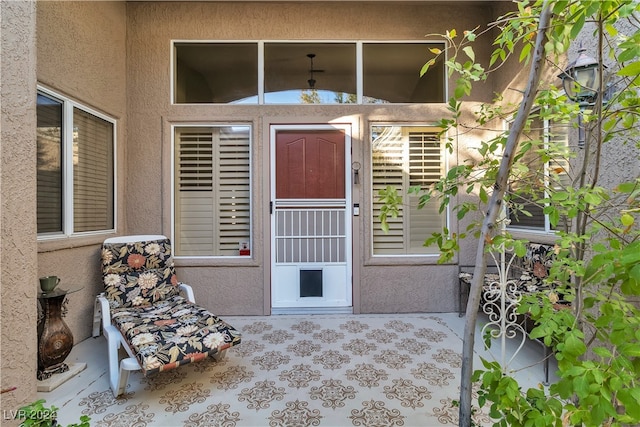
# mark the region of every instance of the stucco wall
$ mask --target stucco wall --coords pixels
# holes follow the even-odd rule
[[[1,92],[0,197],[1,227],[0,266],[2,272],[0,276],[1,350],[1,386],[3,390],[16,387],[14,391],[3,393],[1,399],[2,425],[18,424],[10,420],[12,410],[33,399],[36,389],[36,318],[37,250],[35,240],[36,225],[35,204],[36,187],[35,96],[36,79],[35,72],[36,57],[35,46],[35,3],[26,1],[4,2],[0,3],[1,25]]]
[[[116,155],[118,184],[117,188],[118,198],[116,202],[119,232],[124,232],[125,219],[122,198],[126,190],[126,130],[127,126],[126,109],[126,51],[125,47],[126,29],[126,6],[124,2],[71,2],[43,1],[37,3],[37,76],[39,84],[115,119],[117,148]],[[38,276],[56,275],[61,278],[61,286],[67,288],[84,287],[81,291],[69,295],[68,312],[65,321],[72,331],[77,342],[90,336],[94,297],[103,289],[100,277],[99,248],[106,235],[98,235],[80,238],[40,240],[38,244]]]
[[[353,188],[353,202],[360,203],[362,214],[354,219],[354,278],[356,311],[366,312],[427,311],[450,311],[456,309],[455,289],[457,267],[437,266],[434,258],[418,260],[417,267],[395,269],[396,280],[409,285],[400,292],[388,283],[386,272],[389,265],[396,265],[396,261],[373,259],[370,255],[370,217],[368,161],[369,120],[435,122],[446,114],[443,105],[377,106],[304,106],[170,105],[171,64],[170,59],[171,40],[436,40],[436,36],[425,35],[443,33],[451,28],[470,29],[491,19],[492,8],[480,3],[427,4],[392,2],[388,4],[345,2],[316,3],[176,2],[133,2],[127,4],[128,148],[128,192],[124,201],[127,209],[127,227],[131,233],[171,233],[171,124],[188,121],[233,122],[251,123],[253,130],[253,259],[229,260],[178,260],[178,276],[193,285],[199,301],[218,314],[262,314],[269,311],[269,272],[268,155],[270,123],[326,123],[333,121],[353,124],[353,160],[363,164],[361,184]],[[493,95],[493,84],[489,82],[474,91],[474,100],[489,101]],[[484,45],[477,49],[477,56],[487,55],[491,46]]]

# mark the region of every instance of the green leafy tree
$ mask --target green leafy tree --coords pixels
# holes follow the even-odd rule
[[[456,236],[445,229],[425,242],[440,245],[441,262],[452,260],[461,239],[473,236],[478,239],[476,263],[466,314],[461,374],[460,426],[472,425],[471,387],[474,380],[480,387],[478,404],[488,404],[497,426],[560,426],[569,425],[606,426],[640,424],[640,230],[637,223],[640,212],[640,177],[625,173],[614,186],[601,187],[603,153],[613,144],[639,159],[640,145],[638,122],[640,115],[640,3],[633,0],[592,1],[588,0],[518,1],[517,10],[502,17],[483,30],[477,28],[460,33],[452,29],[444,35],[448,42],[446,66],[457,87],[447,105],[451,115],[440,120],[451,151],[462,134],[516,114],[509,131],[483,142],[478,150],[482,160],[456,165],[439,182],[420,194],[422,202],[437,196],[443,209],[449,205],[460,220],[473,212],[485,214]],[[483,368],[474,372],[472,362],[476,323],[488,253],[509,250],[522,257],[525,242],[514,239],[502,222],[506,204],[514,215],[530,215],[526,206],[537,205],[548,217],[556,232],[556,256],[549,280],[561,284],[557,291],[571,302],[571,310],[556,310],[552,293],[525,298],[518,309],[538,323],[529,336],[543,340],[557,355],[559,381],[551,386],[523,390],[514,378],[505,375],[497,362],[483,361]],[[595,36],[599,76],[594,102],[581,106],[569,101],[552,83],[541,78],[543,66],[562,71],[559,60],[582,31]],[[478,110],[475,124],[462,122],[462,106],[476,82],[484,81],[508,62],[516,60],[530,67],[525,89],[516,109],[499,100]],[[524,138],[536,118],[574,124],[580,116],[586,133],[586,146],[577,155],[552,142]],[[536,156],[543,164],[564,155],[572,166],[567,184],[551,176],[537,176],[525,159]],[[483,66],[475,57],[474,42],[497,33],[489,63]],[[389,188],[379,195],[387,205],[381,212],[392,217],[402,199]],[[452,205],[460,193],[477,191],[478,201]],[[435,58],[425,64],[422,74],[445,52],[434,49]]]
[[[321,99],[320,95],[316,89],[309,89],[301,92],[300,97],[301,103],[306,104],[321,104]]]

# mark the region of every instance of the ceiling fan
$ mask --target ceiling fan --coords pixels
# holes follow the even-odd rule
[[[315,87],[316,81],[314,78],[314,73],[320,73],[326,71],[322,69],[314,69],[313,60],[314,59],[316,55],[314,53],[310,53],[306,55],[310,60],[310,64],[309,73],[310,77],[307,81],[310,89],[314,89]]]

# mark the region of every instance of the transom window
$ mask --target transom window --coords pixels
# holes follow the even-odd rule
[[[37,96],[37,229],[39,238],[65,236],[83,233],[110,231],[115,229],[114,149],[115,141],[115,120],[105,116],[60,95],[40,89]]]
[[[371,127],[372,149],[373,251],[373,255],[403,255],[438,254],[437,246],[425,247],[423,242],[435,232],[441,232],[446,223],[446,213],[439,213],[439,202],[434,199],[427,202],[422,208],[418,208],[419,196],[408,193],[410,187],[426,188],[440,179],[445,172],[445,161],[441,139],[438,135],[439,128],[424,126],[379,125]],[[395,218],[387,218],[389,229],[388,234],[382,230],[379,217],[381,205],[378,192],[389,186],[394,187],[403,198],[399,216]]]
[[[435,55],[429,49],[437,48],[444,51],[444,44],[440,42],[236,42],[190,42],[176,41],[174,45],[174,81],[173,102],[178,103],[237,103],[260,104],[354,104],[381,103],[440,103],[446,100],[444,63],[441,58],[425,75],[420,76],[421,67]]]
[[[250,255],[251,226],[250,203],[250,126],[212,126],[176,126],[174,137],[175,152],[174,157],[174,199],[175,207],[174,216],[175,240],[174,245],[176,256],[229,256]]]

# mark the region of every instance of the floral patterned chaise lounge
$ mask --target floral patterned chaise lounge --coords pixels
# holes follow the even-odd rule
[[[130,370],[142,370],[145,376],[193,362],[203,360],[209,356],[219,359],[223,358],[227,349],[240,343],[241,339],[239,332],[204,308],[195,305],[192,288],[178,281],[175,272],[169,238],[159,235],[117,237],[105,240],[101,252],[104,292],[96,297],[93,336],[99,335],[100,320],[108,343],[110,382],[114,397],[124,393]],[[126,349],[129,357],[119,361],[118,352],[121,345]]]

